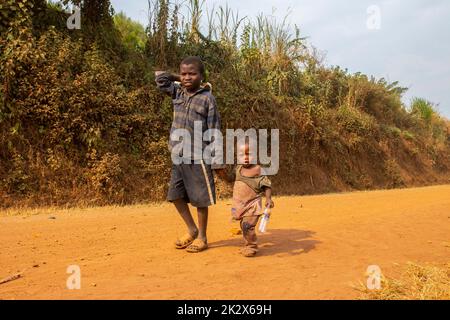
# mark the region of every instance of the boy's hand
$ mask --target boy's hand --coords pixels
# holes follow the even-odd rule
[[[180,75],[172,73],[170,76],[170,77],[172,81],[181,82],[181,78]]]
[[[166,71],[161,71],[157,70],[156,72],[155,70],[155,77],[158,77],[159,75],[167,73],[170,81],[176,81],[180,82],[181,80],[180,76],[178,74],[170,73]]]
[[[274,202],[272,200],[272,189],[270,187],[266,187],[265,190],[266,206],[268,208],[273,208],[274,206]]]
[[[272,208],[274,207],[274,203],[271,198],[267,198],[266,201],[266,207],[268,208]]]

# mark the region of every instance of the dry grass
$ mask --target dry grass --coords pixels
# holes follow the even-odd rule
[[[442,267],[429,265],[423,266],[411,263],[409,263],[398,279],[383,277],[381,281],[381,289],[377,290],[370,290],[365,287],[361,290],[362,294],[361,299],[374,300],[450,300],[450,263]]]

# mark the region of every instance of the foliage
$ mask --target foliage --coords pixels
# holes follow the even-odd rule
[[[208,79],[213,85],[224,128],[280,128],[280,173],[273,179],[277,192],[298,193],[381,187],[398,187],[413,183],[416,172],[422,172],[424,182],[447,179],[450,166],[449,122],[438,115],[431,103],[416,98],[408,110],[400,101],[405,89],[399,85],[336,67],[325,67],[321,53],[306,42],[298,27],[260,15],[254,20],[239,15],[227,6],[205,10],[203,1],[192,0],[186,4],[161,0],[149,0],[149,23],[147,30],[121,13],[115,15],[108,0],[66,0],[51,4],[38,0],[2,1],[0,32],[0,206],[49,204],[64,205],[125,203],[163,199],[170,171],[170,156],[167,150],[167,141],[172,115],[171,101],[156,91],[153,70],[162,68],[177,72],[181,59],[188,55],[199,55],[205,61]],[[64,25],[67,15],[62,9],[71,2],[80,5],[82,12],[82,30],[69,30]],[[202,33],[205,14],[207,31]],[[224,188],[220,195],[226,195],[230,191]]]
[[[145,30],[143,26],[139,23],[135,22],[129,18],[125,16],[125,15],[122,11],[114,16],[114,20],[115,26],[118,30],[122,37],[122,41],[127,48],[137,50],[142,50],[145,48],[146,36]]]
[[[435,113],[433,105],[428,101],[422,98],[413,98],[410,109],[411,108],[410,112],[416,116],[420,117],[423,121],[429,125],[431,123],[433,116]]]

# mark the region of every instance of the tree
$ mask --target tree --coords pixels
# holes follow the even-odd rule
[[[84,22],[90,25],[97,25],[101,23],[111,23],[112,21],[111,17],[112,17],[114,13],[109,0],[63,0],[63,3],[66,5],[70,3],[80,6]]]
[[[115,26],[119,32],[123,41],[124,45],[130,49],[135,50],[143,50],[145,47],[145,43],[147,38],[145,30],[143,26],[139,23],[134,21],[129,18],[122,12],[121,12],[113,16]]]

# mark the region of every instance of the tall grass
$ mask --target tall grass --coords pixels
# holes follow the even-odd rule
[[[189,17],[190,19],[188,23],[189,28],[186,33],[189,35],[189,40],[195,42],[193,43],[198,43],[200,40],[199,32],[201,23],[201,19],[203,14],[203,6],[205,2],[205,0],[189,0],[189,4],[188,8],[189,12]]]
[[[422,98],[416,98],[418,97],[412,99],[410,110],[411,113],[419,117],[423,120],[429,125],[431,125],[432,119],[436,112],[432,103]]]

